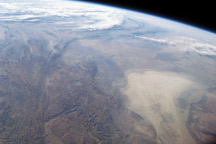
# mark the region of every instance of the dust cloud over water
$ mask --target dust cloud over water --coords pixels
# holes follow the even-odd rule
[[[180,74],[169,72],[147,71],[143,73],[129,73],[127,76],[128,82],[127,86],[123,91],[124,95],[127,97],[127,101],[126,105],[129,110],[134,111],[154,126],[156,130],[157,134],[157,139],[158,143],[164,143],[169,144],[174,143],[185,144],[189,144],[195,143],[188,131],[186,127],[186,124],[189,111],[189,108],[186,108],[183,110],[177,106],[176,101],[181,97],[184,92],[193,90],[194,91],[201,90],[201,86],[192,80],[187,77]],[[188,99],[187,103],[192,103],[192,98]],[[200,96],[196,94],[197,99]],[[141,130],[138,127],[137,130]]]

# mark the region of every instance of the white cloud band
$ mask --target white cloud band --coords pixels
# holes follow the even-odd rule
[[[76,28],[79,29],[100,30],[104,29],[108,29],[118,25],[121,25],[124,19],[124,13],[117,10],[118,9],[110,8],[105,6],[93,5],[85,3],[56,0],[46,0],[42,1],[38,0],[33,2],[26,1],[22,2],[8,2],[2,1],[0,0],[0,20],[5,21],[32,21],[32,19],[38,20],[42,17],[56,16],[60,17],[64,20],[66,20],[71,17],[75,17],[82,18],[77,20],[70,19],[74,23],[78,23]],[[69,21],[65,21],[66,24]]]

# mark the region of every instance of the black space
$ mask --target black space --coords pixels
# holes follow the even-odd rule
[[[157,0],[159,1],[153,0],[124,0],[120,1],[116,0],[83,0],[85,1],[103,4],[119,7],[123,8],[130,9],[155,15],[160,16],[174,20],[178,21],[204,29],[211,31],[216,33],[216,11],[215,13],[216,6],[213,1],[203,0],[192,1],[188,0],[179,1],[173,0],[174,1]]]

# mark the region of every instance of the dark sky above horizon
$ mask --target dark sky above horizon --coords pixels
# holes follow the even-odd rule
[[[128,9],[149,13],[155,15],[164,17],[178,21],[204,29],[211,31],[216,33],[216,24],[214,6],[213,1],[209,2],[208,0],[202,1],[191,2],[182,0],[180,1],[174,1],[170,2],[162,0],[161,1],[151,0],[146,1],[136,0],[126,0],[122,1],[112,0],[83,0],[85,1],[104,4],[109,5],[115,6]]]

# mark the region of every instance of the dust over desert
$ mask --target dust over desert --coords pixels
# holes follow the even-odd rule
[[[147,71],[143,73],[129,73],[127,77],[128,79],[128,85],[123,91],[128,100],[126,106],[127,104],[128,109],[137,113],[145,119],[154,126],[157,132],[158,138],[164,140],[162,141],[169,144],[174,143],[195,143],[190,135],[187,130],[185,122],[187,121],[188,109],[184,112],[183,112],[178,108],[176,103],[178,99],[184,92],[191,91],[197,91],[201,92],[202,90],[201,86],[195,82],[189,79],[183,75],[171,72]],[[200,92],[200,95],[190,99],[200,99],[202,95]]]
[[[216,47],[215,34],[162,18],[142,13],[89,3],[63,0],[38,0],[32,1],[20,0],[0,0],[0,144],[96,144],[195,144],[206,144],[216,139]]]

